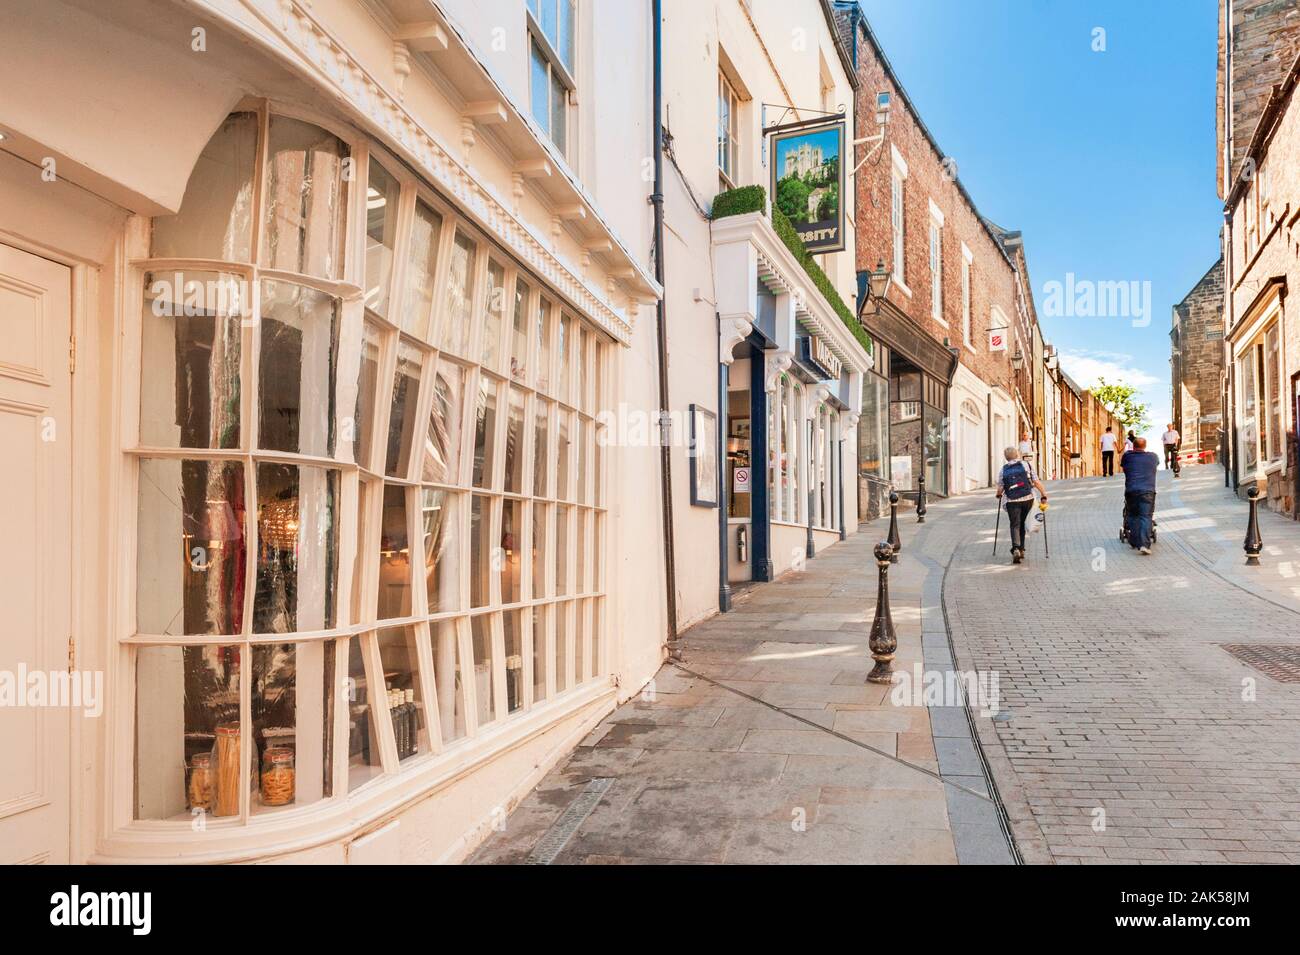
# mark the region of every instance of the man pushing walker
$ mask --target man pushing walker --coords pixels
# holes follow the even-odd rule
[[[1152,530],[1156,496],[1156,473],[1161,460],[1157,454],[1146,451],[1146,439],[1138,436],[1134,441],[1134,448],[1120,459],[1120,466],[1125,476],[1125,518],[1128,543],[1142,554],[1148,556],[1151,552]]]

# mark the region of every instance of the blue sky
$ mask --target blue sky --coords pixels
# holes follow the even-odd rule
[[[1162,432],[1169,412],[1169,332],[1171,311],[1217,258],[1222,205],[1216,195],[1215,160],[1216,1],[1203,0],[859,0],[905,89],[943,150],[957,161],[959,176],[983,214],[1004,227],[1023,231],[1034,295],[1045,337],[1061,350],[1064,368],[1084,387],[1100,376],[1135,384],[1150,407],[1153,431]],[[1048,282],[1066,283],[1070,272],[1077,282],[1150,282],[1149,325],[1135,328],[1135,318],[1044,314]],[[1097,39],[1104,39],[1105,51],[1093,51]]]

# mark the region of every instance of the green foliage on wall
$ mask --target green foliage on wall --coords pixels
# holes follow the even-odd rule
[[[824,297],[868,354],[874,354],[872,339],[840,296],[829,279],[807,250],[785,214],[775,205],[772,210],[772,224],[777,234],[809,275]],[[711,217],[715,219],[761,211],[766,207],[765,189],[761,186],[749,185],[722,192],[714,200]]]

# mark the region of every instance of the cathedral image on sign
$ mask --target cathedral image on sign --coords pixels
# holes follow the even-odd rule
[[[840,161],[844,125],[838,121],[773,135],[772,190],[773,202],[792,224],[809,251],[826,252],[843,248],[843,172]]]

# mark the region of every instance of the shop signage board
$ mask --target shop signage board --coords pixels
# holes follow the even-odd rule
[[[989,331],[989,352],[1005,351],[1007,346],[1005,329],[994,329]]]
[[[771,133],[770,193],[773,204],[784,213],[808,250],[819,253],[843,250],[846,246],[845,215],[845,172],[842,160],[845,140],[845,123],[842,117],[824,122],[797,124],[797,128],[783,129]]]

